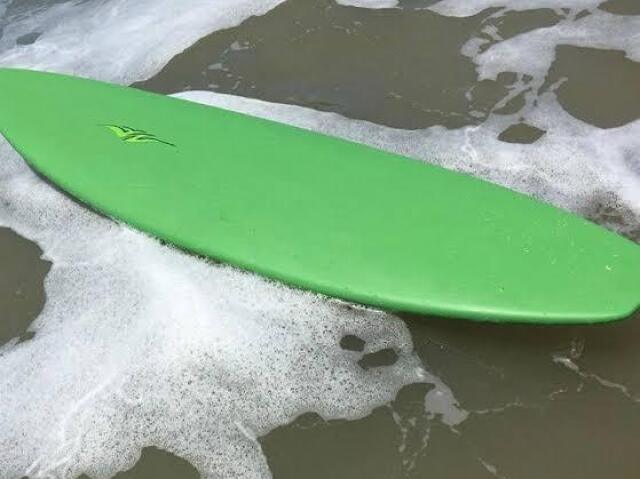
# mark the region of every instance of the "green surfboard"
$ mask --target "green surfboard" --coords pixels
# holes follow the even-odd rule
[[[600,322],[628,317],[640,304],[640,246],[573,215],[484,181],[358,144],[266,120],[129,88],[66,76],[5,68],[0,72],[0,131],[29,164],[71,195],[107,215],[185,249],[302,288],[359,303],[391,310],[482,320],[551,323]]]

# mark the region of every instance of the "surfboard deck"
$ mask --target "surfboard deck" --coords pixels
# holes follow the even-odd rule
[[[640,304],[640,247],[581,218],[490,183],[373,148],[262,119],[124,87],[60,75],[21,70],[0,69],[0,131],[31,166],[73,196],[109,216],[187,250],[299,287],[343,299],[389,310],[481,320],[550,323],[582,323],[614,320],[629,316]]]

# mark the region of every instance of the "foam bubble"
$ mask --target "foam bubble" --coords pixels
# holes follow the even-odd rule
[[[604,0],[476,0],[472,2],[465,0],[441,0],[428,8],[442,15],[462,17],[471,16],[490,8],[501,8],[511,11],[521,11],[545,8],[558,10],[567,9],[575,11],[590,10],[596,8]]]
[[[619,127],[605,130],[585,123],[567,113],[557,102],[555,90],[561,83],[545,87],[548,72],[555,59],[557,46],[566,45],[623,51],[630,60],[640,61],[640,44],[637,40],[640,23],[640,17],[614,15],[594,8],[600,3],[586,0],[542,0],[520,1],[487,0],[482,6],[505,6],[496,16],[503,16],[513,9],[548,7],[553,8],[566,7],[572,12],[555,25],[530,31],[503,41],[499,39],[483,52],[478,49],[478,38],[471,38],[461,51],[476,62],[479,79],[494,79],[502,72],[517,72],[518,78],[507,97],[495,110],[517,95],[524,95],[525,107],[511,115],[493,114],[481,125],[460,130],[436,133],[433,153],[443,165],[477,175],[534,196],[593,219],[610,228],[635,238],[640,238],[640,176],[637,169],[640,164],[640,119]],[[547,133],[532,145],[517,145],[501,142],[497,138],[505,128],[523,120]],[[440,14],[468,13],[469,2],[446,0],[435,6]],[[586,16],[576,16],[582,9],[591,9]],[[459,151],[451,151],[451,144],[461,144]],[[612,218],[601,212],[614,212]]]
[[[126,0],[116,0],[93,2],[72,0],[45,8],[12,15],[9,9],[3,36],[0,42],[0,65],[37,69],[84,76],[124,84],[143,79],[156,73],[172,57],[209,32],[234,26],[252,15],[262,15],[279,4],[284,0],[224,0],[213,3],[207,0],[184,0],[178,3],[173,0],[144,0],[133,2]],[[15,46],[16,38],[34,31],[43,33],[32,45]]]
[[[631,60],[640,61],[640,42],[637,34],[629,34],[640,31],[640,17],[620,16],[598,11],[577,20],[569,18],[553,26],[534,30],[498,43],[482,53],[476,54],[474,60],[478,65],[480,79],[495,78],[499,72],[510,71],[531,75],[538,79],[543,80],[555,57],[555,50],[558,45],[569,45],[596,48],[614,49],[624,51]]]
[[[362,8],[370,8],[374,9],[391,8],[398,6],[398,0],[337,0],[337,3],[348,6],[354,6]]]

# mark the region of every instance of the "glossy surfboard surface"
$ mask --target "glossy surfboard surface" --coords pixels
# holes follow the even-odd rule
[[[579,323],[609,321],[629,316],[640,304],[640,246],[573,215],[490,183],[369,147],[258,118],[128,88],[60,75],[0,68],[0,132],[31,166],[71,195],[107,215],[175,245],[294,286],[359,303],[391,310],[482,320],[548,323]]]

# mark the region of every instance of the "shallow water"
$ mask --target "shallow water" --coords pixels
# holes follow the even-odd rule
[[[281,288],[250,275],[184,255],[76,205],[33,174],[4,143],[0,155],[0,477],[108,478],[185,477],[461,477],[536,478],[540,477],[629,478],[640,476],[635,440],[640,430],[639,317],[599,327],[523,327],[413,317],[397,318]],[[184,96],[368,143],[481,176],[565,207],[638,240],[640,233],[640,13],[636,0],[535,0],[422,1],[418,0],[224,2],[186,1],[178,11],[170,1],[140,2],[134,7],[122,1],[0,1],[0,63],[69,72]]]

